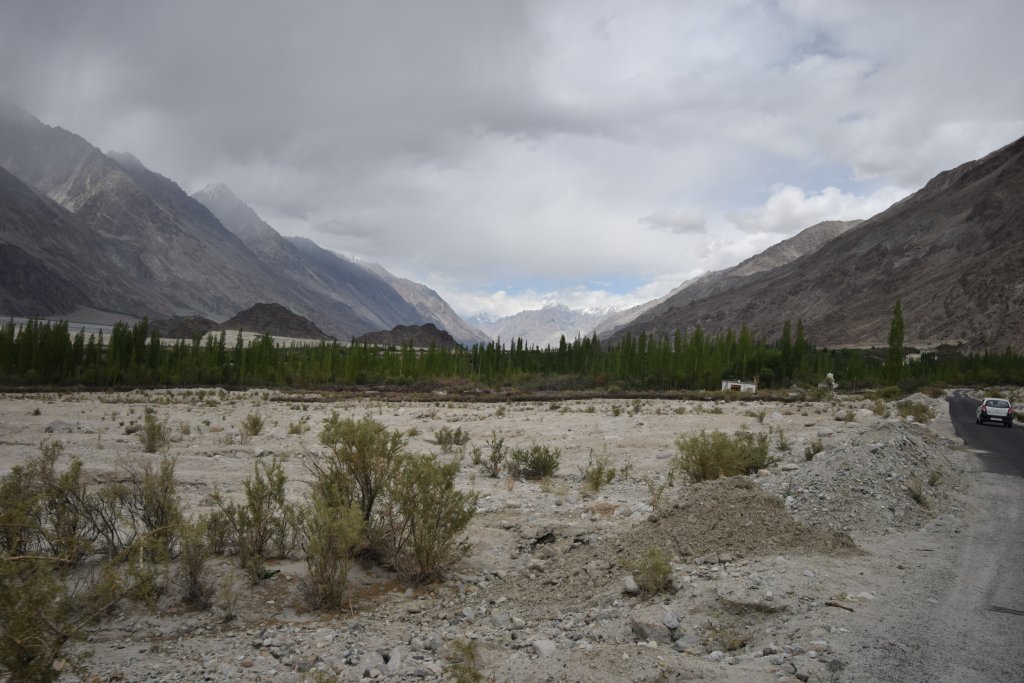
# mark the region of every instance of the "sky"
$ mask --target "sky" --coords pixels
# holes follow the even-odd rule
[[[575,308],[622,307],[655,298],[702,272],[728,267],[821,220],[868,218],[920,187],[938,172],[975,159],[1024,135],[1024,3],[1019,0],[771,0],[596,0],[198,1],[5,0],[0,5],[0,92],[44,121],[78,133],[103,150],[126,151],[191,192],[223,181],[282,234],[304,236],[340,253],[382,264],[391,271],[435,288],[460,314],[496,317],[559,302]]]

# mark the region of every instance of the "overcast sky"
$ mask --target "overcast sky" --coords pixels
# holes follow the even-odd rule
[[[496,0],[267,2],[210,0],[174,2],[5,0],[0,5],[0,91],[47,123],[77,132],[104,150],[127,151],[192,192],[211,182],[224,182],[283,234],[308,236],[327,248],[375,262],[438,290],[461,313],[503,315],[557,301],[576,307],[632,304],[661,295],[699,272],[729,266],[822,219],[870,218],[938,173],[1024,136],[1024,3],[1019,0],[621,1]]]

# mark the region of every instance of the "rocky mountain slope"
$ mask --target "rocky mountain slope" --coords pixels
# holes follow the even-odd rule
[[[131,157],[121,156],[122,165],[81,138],[60,128],[51,128],[8,104],[0,106],[0,165],[69,211],[87,230],[93,245],[132,287],[125,291],[167,313],[185,314],[199,312],[212,317],[224,317],[259,300],[296,300],[296,293],[280,285],[267,269],[199,203],[195,202],[170,181],[147,170]],[[128,297],[115,309],[135,313]],[[53,239],[61,239],[53,226],[47,231]],[[94,267],[84,259],[78,263],[83,270]]]
[[[11,315],[40,315],[55,314],[85,306],[116,310],[133,310],[147,314],[168,303],[158,297],[152,300],[133,290],[129,278],[122,276],[121,270],[95,242],[88,227],[58,204],[45,197],[0,167],[0,310]]]
[[[0,178],[0,265],[0,313],[27,315],[64,315],[82,307],[151,318],[200,315],[220,321],[257,302],[276,302],[313,321],[327,333],[345,339],[373,330],[445,319],[423,314],[422,306],[406,301],[389,282],[369,270],[312,245],[287,241],[244,205],[223,212],[230,231],[209,208],[183,191],[175,182],[152,171],[129,154],[105,154],[81,137],[63,129],[45,125],[12,103],[0,99],[0,167],[9,173]]]
[[[311,306],[323,311],[325,320],[340,321],[326,326],[333,333],[338,330],[342,339],[371,331],[390,328],[399,323],[418,323],[425,320],[418,311],[385,282],[370,272],[313,244],[299,245],[281,235],[224,185],[214,185],[195,193],[193,197],[211,211],[225,227],[241,239],[263,264],[293,284]]]
[[[710,272],[684,282],[663,297],[608,315],[595,328],[595,333],[602,339],[612,336],[618,328],[627,326],[644,314],[672,298],[677,302],[698,299],[717,291],[723,291],[741,282],[747,276],[783,265],[801,256],[816,250],[830,240],[862,222],[858,220],[848,221],[826,221],[807,228],[796,235],[772,246],[760,253],[730,268]]]
[[[917,192],[874,217],[825,243],[821,248],[781,266],[754,273],[725,291],[710,291],[696,299],[684,291],[644,314],[626,328],[629,332],[667,335],[699,325],[711,331],[748,325],[756,334],[778,336],[784,320],[804,320],[808,340],[818,345],[885,344],[893,306],[898,298],[902,301],[906,338],[911,344],[955,340],[974,350],[1024,349],[1024,242],[1019,237],[1024,220],[1024,137],[984,157],[938,175]]]

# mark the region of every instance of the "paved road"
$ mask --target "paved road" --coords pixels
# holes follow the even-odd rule
[[[919,633],[927,641],[931,636],[937,649],[945,649],[944,656],[935,656],[933,663],[907,676],[911,680],[960,682],[979,681],[1024,682],[1024,430],[1017,424],[1011,430],[994,424],[978,425],[974,423],[977,401],[958,392],[949,398],[951,420],[958,434],[975,453],[984,470],[980,475],[982,491],[957,551],[948,566],[943,596],[935,608],[918,616],[930,624]]]
[[[1024,476],[1024,424],[1018,422],[1011,430],[995,423],[975,424],[975,415],[979,401],[968,397],[957,391],[949,400],[950,416],[957,433],[970,448],[980,451],[979,457],[986,472]]]

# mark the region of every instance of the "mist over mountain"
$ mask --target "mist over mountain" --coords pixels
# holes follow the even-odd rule
[[[944,341],[963,344],[974,350],[1024,349],[1024,242],[1019,238],[1024,212],[1024,137],[976,161],[968,162],[934,177],[922,189],[875,216],[825,242],[821,247],[782,265],[754,271],[723,288],[721,283],[685,288],[609,337],[613,343],[626,332],[666,335],[700,326],[708,332],[746,325],[755,333],[777,337],[785,320],[804,320],[808,341],[825,346],[885,344],[893,305],[901,299],[907,339],[913,343],[932,344]]]
[[[0,313],[26,315],[87,316],[107,312],[128,316],[158,318],[199,315],[222,321],[259,302],[279,303],[341,339],[400,325],[434,322],[443,327],[454,326],[465,339],[474,333],[444,304],[419,291],[415,282],[401,285],[415,294],[412,304],[384,277],[306,241],[286,240],[224,186],[212,186],[192,197],[173,181],[151,170],[129,153],[104,153],[79,136],[58,127],[48,126],[10,102],[0,100],[0,226]]]
[[[331,335],[341,328],[342,339],[377,330],[388,329],[400,323],[419,323],[427,320],[387,283],[365,269],[316,246],[312,242],[300,245],[282,236],[224,185],[206,187],[192,196],[211,211],[225,226],[242,240],[261,262],[295,286],[309,303],[323,310],[322,316],[331,321],[325,328]]]

